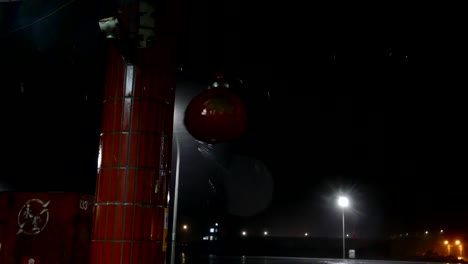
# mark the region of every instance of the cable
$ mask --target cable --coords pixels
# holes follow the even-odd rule
[[[65,3],[54,10],[50,13],[42,17],[41,17],[34,21],[28,24],[12,30],[10,31],[9,32],[9,33],[13,33],[24,29],[28,27],[32,26],[50,17],[58,12],[67,6],[76,1],[77,0],[70,0],[70,1]]]

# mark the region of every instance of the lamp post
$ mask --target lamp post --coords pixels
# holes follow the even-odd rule
[[[175,254],[176,240],[177,222],[178,200],[179,187],[180,161],[180,148],[179,139],[177,133],[174,133],[174,137],[176,145],[176,158],[175,179],[174,193],[173,212],[173,217],[171,243],[171,250],[170,263],[173,264],[175,263]]]
[[[444,243],[447,247],[447,256],[450,256],[450,246],[449,241],[445,240]]]
[[[463,253],[463,248],[461,243],[460,240],[456,240],[455,243],[458,247],[458,254],[460,258],[462,257]]]
[[[341,196],[338,199],[338,204],[342,209],[342,244],[343,242],[342,248],[343,258],[344,260],[346,255],[345,252],[345,217],[344,212],[345,208],[349,206],[349,200],[347,197]]]

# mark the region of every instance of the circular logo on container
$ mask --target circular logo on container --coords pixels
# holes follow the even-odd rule
[[[46,226],[49,220],[49,215],[48,206],[50,201],[45,203],[39,199],[30,199],[23,205],[18,214],[18,220],[19,230],[17,231],[17,235],[23,233],[29,235],[36,235],[40,233]]]
[[[36,259],[32,257],[27,256],[23,256],[25,257],[22,257],[21,264],[40,264],[40,262]]]

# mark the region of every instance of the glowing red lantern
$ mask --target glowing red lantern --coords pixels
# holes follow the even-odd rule
[[[247,108],[242,99],[236,94],[229,89],[227,84],[220,84],[216,81],[209,89],[205,90],[193,98],[186,108],[184,120],[185,127],[192,136],[196,139],[204,142],[213,144],[220,143],[236,139],[240,137],[246,132],[248,125],[248,119]]]

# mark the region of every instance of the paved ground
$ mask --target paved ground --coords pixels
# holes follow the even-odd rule
[[[281,257],[260,257],[211,257],[204,259],[190,260],[192,259],[182,259],[181,263],[184,264],[228,264],[298,264],[296,263],[303,264],[361,264],[412,264],[423,263],[427,264],[431,262],[398,261],[367,260],[347,259],[346,260],[340,259],[311,258],[303,258]],[[438,262],[433,262],[434,263],[442,264]],[[448,264],[450,263],[443,263]]]

